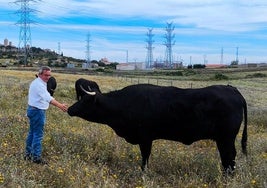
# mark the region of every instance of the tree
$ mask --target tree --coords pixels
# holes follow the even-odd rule
[[[238,65],[238,61],[235,60],[231,62],[231,65]]]

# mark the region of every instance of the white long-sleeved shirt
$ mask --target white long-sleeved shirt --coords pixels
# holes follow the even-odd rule
[[[28,101],[28,105],[35,107],[39,109],[47,110],[49,107],[50,102],[54,99],[47,90],[47,83],[42,80],[42,79],[38,77],[39,78],[37,78],[31,82],[29,89]]]

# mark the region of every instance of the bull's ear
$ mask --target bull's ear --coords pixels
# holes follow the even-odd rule
[[[83,85],[80,85],[81,89],[87,94],[90,95],[94,95],[92,96],[96,95],[96,92],[93,92],[87,91],[81,86]]]

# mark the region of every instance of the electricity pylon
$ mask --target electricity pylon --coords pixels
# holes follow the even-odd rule
[[[90,40],[91,42],[90,37],[90,33],[87,34],[86,45],[86,59],[87,67],[89,67],[91,62],[90,51]]]
[[[172,46],[175,44],[175,40],[174,42],[173,40],[175,36],[172,32],[173,32],[174,28],[174,26],[172,26],[172,23],[167,23],[166,29],[165,29],[167,33],[165,35],[166,41],[164,45],[166,46],[165,64],[166,67],[171,67],[171,66],[173,63]]]
[[[148,39],[146,40],[147,44],[146,48],[147,50],[146,64],[146,68],[151,68],[153,65],[152,66],[153,62],[153,49],[152,45],[154,41],[152,39],[154,35],[152,34],[152,30],[154,29],[148,29],[148,31],[147,35]]]
[[[16,13],[20,15],[20,18],[16,24],[20,26],[19,37],[19,46],[18,44],[19,53],[22,53],[24,57],[24,60],[23,60],[25,67],[28,63],[28,57],[30,57],[32,55],[31,50],[31,35],[30,24],[32,23],[36,23],[30,18],[30,14],[36,11],[36,10],[30,8],[30,7],[29,3],[32,1],[37,2],[34,0],[18,0],[13,3],[20,4],[20,8]]]

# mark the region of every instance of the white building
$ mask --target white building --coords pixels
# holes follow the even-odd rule
[[[145,63],[121,63],[117,65],[116,66],[116,70],[144,70],[145,68]]]
[[[8,46],[9,42],[8,44],[8,39],[4,39],[4,45],[5,47]]]

